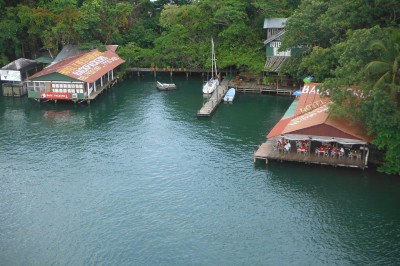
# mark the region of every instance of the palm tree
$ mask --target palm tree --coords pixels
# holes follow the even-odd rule
[[[400,47],[398,43],[388,41],[386,45],[382,40],[378,40],[371,43],[371,48],[380,52],[381,56],[380,56],[379,60],[372,61],[366,65],[366,70],[368,75],[374,78],[377,78],[373,88],[379,89],[383,89],[387,88],[393,100],[397,103],[397,95],[399,91],[400,75]]]

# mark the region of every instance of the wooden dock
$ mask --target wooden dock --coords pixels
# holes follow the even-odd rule
[[[254,163],[258,160],[264,160],[267,164],[269,160],[273,160],[283,162],[283,161],[298,162],[309,164],[314,164],[349,167],[358,168],[364,169],[367,168],[367,158],[359,159],[353,159],[346,156],[341,158],[328,156],[316,156],[312,150],[311,153],[302,154],[304,153],[298,153],[294,146],[294,151],[292,144],[292,149],[289,153],[285,153],[281,151],[274,150],[275,139],[268,139],[266,142],[262,143],[254,154],[253,157]]]
[[[290,87],[271,85],[266,85],[258,84],[255,82],[240,82],[230,81],[229,83],[229,87],[233,87],[235,88],[237,92],[248,93],[266,93],[281,94],[290,95],[297,89]]]
[[[126,72],[131,74],[136,72],[139,77],[141,72],[150,73],[148,72],[153,73],[154,77],[156,77],[158,72],[159,73],[169,73],[171,77],[175,73],[185,73],[187,78],[192,73],[199,73],[203,75],[204,76],[209,74],[209,70],[202,69],[184,68],[162,68],[158,67],[146,68],[135,67],[131,67],[126,70]],[[232,76],[234,72],[231,70],[220,69],[218,72],[226,75],[228,72]],[[207,75],[207,80],[208,80],[208,76]]]
[[[201,108],[197,113],[198,118],[199,117],[207,117],[211,116],[222,100],[228,88],[228,80],[225,80],[221,82],[221,83],[217,88],[212,94],[210,98],[208,98]]]

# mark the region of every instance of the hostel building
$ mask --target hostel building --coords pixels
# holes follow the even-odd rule
[[[29,77],[27,83],[28,97],[39,101],[58,100],[62,100],[78,102],[89,102],[97,97],[103,90],[108,88],[115,84],[117,80],[115,69],[125,61],[118,56],[113,50],[109,50],[102,52],[96,49],[89,52],[69,57],[56,63],[52,64],[34,75]]]

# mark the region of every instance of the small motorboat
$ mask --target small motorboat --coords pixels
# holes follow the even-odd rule
[[[156,85],[159,90],[171,90],[176,89],[176,85],[173,83],[162,83],[158,81],[157,80],[157,85]]]
[[[226,93],[223,99],[226,102],[232,102],[234,99],[236,91],[235,88],[230,88]]]

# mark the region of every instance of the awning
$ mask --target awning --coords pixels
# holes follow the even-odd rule
[[[352,139],[341,138],[337,138],[318,136],[309,136],[294,134],[283,134],[279,136],[279,138],[283,137],[286,139],[296,141],[306,140],[322,142],[333,142],[346,145],[367,145],[368,143],[364,141],[360,140]]]

